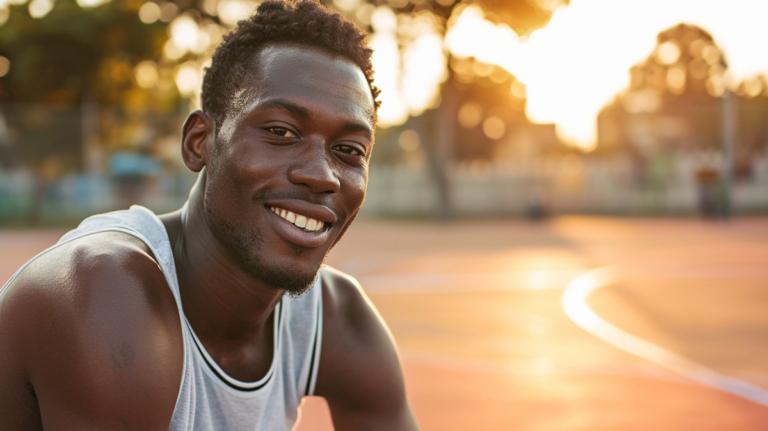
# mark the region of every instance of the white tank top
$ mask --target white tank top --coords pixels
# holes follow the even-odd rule
[[[86,235],[104,231],[119,231],[138,237],[151,249],[161,268],[176,301],[182,324],[184,355],[182,379],[170,427],[170,431],[202,430],[243,431],[270,430],[290,430],[297,419],[298,407],[303,396],[313,395],[320,355],[322,328],[322,291],[319,279],[308,292],[297,298],[283,297],[274,312],[274,355],[270,368],[263,378],[255,382],[241,382],[227,375],[214,361],[196,337],[183,312],[171,246],[165,227],[155,214],[142,206],[134,206],[130,209],[93,216],[83,221],[78,228],[65,234],[53,248]],[[6,284],[10,284],[27,263]]]

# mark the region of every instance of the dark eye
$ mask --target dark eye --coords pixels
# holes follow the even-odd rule
[[[281,137],[288,138],[298,138],[298,136],[293,132],[285,128],[281,127],[271,127],[267,129],[267,130],[272,133]]]
[[[362,153],[356,148],[352,146],[341,144],[343,145],[338,145],[336,148],[340,151],[344,152],[345,154],[352,155],[362,155]]]

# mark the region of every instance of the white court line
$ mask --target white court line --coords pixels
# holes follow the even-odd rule
[[[569,283],[562,296],[561,303],[565,312],[572,321],[582,328],[611,345],[619,349],[644,359],[710,387],[729,393],[768,407],[768,391],[733,377],[721,374],[670,351],[621,330],[600,317],[589,308],[585,299],[594,291],[613,282],[615,278],[610,267],[602,267],[582,274]]]

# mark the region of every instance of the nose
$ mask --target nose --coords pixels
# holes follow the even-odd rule
[[[314,193],[334,193],[340,191],[340,183],[339,178],[333,167],[333,162],[330,154],[327,153],[323,142],[311,142],[303,148],[297,149],[302,154],[291,167],[288,172],[288,180],[295,184],[302,184],[308,186]]]

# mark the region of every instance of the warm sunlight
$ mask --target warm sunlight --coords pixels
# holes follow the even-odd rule
[[[596,146],[596,117],[601,108],[628,85],[630,67],[646,58],[656,46],[656,36],[660,31],[680,23],[697,25],[709,32],[725,53],[732,81],[738,81],[762,72],[768,72],[768,59],[757,42],[768,40],[768,26],[763,25],[768,12],[768,1],[728,0],[694,1],[688,0],[651,1],[643,0],[573,0],[569,6],[557,10],[547,26],[535,32],[528,38],[521,38],[506,25],[495,25],[483,18],[483,12],[478,6],[458,7],[450,22],[444,48],[458,57],[474,57],[481,61],[505,68],[526,84],[527,114],[532,121],[540,123],[556,123],[558,135],[565,141],[588,150]],[[440,74],[432,68],[407,68],[408,86],[399,75],[399,57],[394,49],[394,28],[380,32],[374,23],[376,31],[370,44],[375,48],[384,47],[375,59],[377,80],[384,91],[382,124],[402,123],[406,112],[414,113],[428,104],[435,94],[427,89],[441,81]],[[423,52],[438,51],[434,44],[422,43]],[[388,44],[383,41],[388,30],[391,35]],[[433,59],[441,58],[436,52],[428,56]],[[672,56],[674,52],[667,50],[662,55]],[[413,88],[420,88],[418,94],[411,93]],[[411,57],[424,58],[426,54]],[[413,84],[420,79],[421,85]]]

